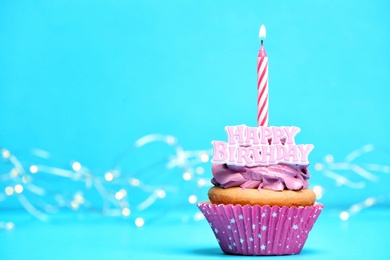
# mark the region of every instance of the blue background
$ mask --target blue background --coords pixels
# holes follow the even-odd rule
[[[147,133],[173,134],[188,149],[210,148],[210,140],[225,140],[224,126],[238,124],[256,125],[256,59],[259,46],[258,28],[263,22],[267,27],[266,48],[269,58],[270,125],[296,125],[301,127],[300,141],[315,143],[316,147],[310,160],[317,161],[326,153],[342,155],[367,143],[388,146],[387,131],[389,127],[388,106],[390,76],[389,71],[389,3],[362,1],[357,4],[347,1],[281,1],[271,2],[247,1],[243,3],[232,1],[208,3],[204,1],[95,1],[33,1],[1,1],[0,85],[1,145],[10,149],[38,148],[78,160],[88,165],[105,168],[114,154]]]
[[[4,1],[0,1],[0,144],[22,158],[27,165],[36,162],[25,154],[35,148],[45,150],[61,159],[50,162],[55,165],[75,159],[100,176],[113,165],[115,158],[141,137],[153,133],[175,136],[185,150],[206,150],[211,148],[211,140],[226,140],[224,126],[240,124],[256,126],[256,59],[259,46],[258,31],[262,23],[268,28],[265,46],[269,59],[269,101],[270,125],[296,125],[302,129],[297,138],[298,143],[312,143],[316,146],[310,156],[312,178],[311,185],[322,185],[326,191],[322,200],[328,207],[347,208],[370,197],[383,199],[381,205],[389,205],[388,172],[375,173],[380,179],[376,182],[368,181],[348,170],[339,174],[366,183],[365,188],[358,190],[336,185],[335,181],[312,167],[317,163],[322,163],[326,155],[331,154],[335,161],[342,162],[350,152],[371,143],[375,150],[359,158],[358,165],[373,163],[386,166],[390,160],[389,124],[390,72],[390,4],[386,1],[147,1]],[[146,164],[160,153],[167,153],[156,148],[149,150],[149,156],[142,157]],[[155,181],[182,183],[181,174],[176,180],[167,175]],[[0,202],[1,209],[20,207],[18,202]],[[72,183],[54,183],[65,190],[71,187]],[[205,177],[212,177],[207,163]],[[206,198],[207,189],[198,197]]]

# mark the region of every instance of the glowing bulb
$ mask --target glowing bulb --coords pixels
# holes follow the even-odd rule
[[[38,172],[38,167],[35,165],[31,165],[29,169],[32,174],[34,174]]]
[[[128,217],[129,216],[131,212],[129,208],[126,207],[122,209],[122,215],[126,217]]]
[[[74,162],[72,165],[72,169],[75,171],[77,171],[81,170],[81,164],[78,162]]]
[[[120,200],[124,198],[127,194],[126,190],[122,189],[120,190],[119,191],[115,193],[115,198],[118,200]]]
[[[332,163],[334,160],[333,156],[332,155],[328,155],[325,157],[325,161],[328,163]]]
[[[71,208],[74,210],[77,210],[79,208],[79,204],[75,201],[71,201],[70,206],[71,204]]]
[[[10,156],[11,155],[9,151],[5,149],[2,149],[2,156],[4,159],[8,159]]]
[[[18,184],[14,186],[15,193],[18,193],[19,194],[23,192],[23,186],[19,184]]]
[[[204,168],[200,166],[198,167],[197,167],[195,171],[196,171],[196,173],[200,175],[204,173]]]
[[[200,157],[200,160],[205,163],[206,162],[210,161],[209,160],[209,156],[205,153],[202,153]]]
[[[319,171],[323,170],[323,164],[319,163],[316,163],[314,166],[315,170]]]
[[[107,172],[105,175],[105,180],[108,182],[112,181],[114,177],[112,173],[111,172]]]
[[[10,173],[11,176],[14,177],[18,176],[19,174],[19,170],[15,168],[13,168]]]
[[[190,195],[188,199],[189,203],[193,204],[197,202],[197,197],[195,195],[191,195],[191,197]]]
[[[133,186],[139,186],[140,185],[140,181],[137,179],[133,178],[128,182]]]
[[[205,185],[206,183],[205,179],[201,178],[203,179],[199,179],[197,183],[199,187],[201,187]]]
[[[172,136],[167,136],[166,139],[167,144],[172,145],[176,143],[176,141],[174,137]]]
[[[122,198],[124,197],[122,193],[118,191],[118,192],[115,193],[115,198],[118,200],[124,199]]]
[[[321,199],[323,195],[323,189],[322,187],[317,185],[318,186],[314,186],[313,189],[313,190],[315,194],[317,199]]]
[[[14,223],[10,222],[7,222],[5,225],[5,229],[8,230],[12,230],[14,227],[15,226]]]
[[[204,215],[200,212],[196,212],[198,213],[195,213],[194,218],[195,221],[199,221],[204,219]]]
[[[372,206],[375,202],[375,199],[371,198],[367,198],[364,203],[366,203],[364,204],[368,207]]]
[[[7,196],[11,196],[14,192],[14,191],[13,187],[9,186],[8,186],[5,188],[5,192]]]
[[[81,204],[85,203],[85,200],[83,196],[79,193],[77,193],[74,197],[74,202],[78,203],[76,204]]]
[[[140,218],[136,218],[135,221],[135,225],[138,227],[142,227],[144,224],[144,219],[139,217]]]
[[[166,196],[166,192],[163,190],[162,189],[158,189],[156,192],[156,195],[160,198],[164,198]]]
[[[190,173],[189,172],[185,172],[183,175],[183,179],[187,181],[191,180],[192,177]]]
[[[348,212],[344,211],[340,213],[340,219],[344,221],[348,220],[349,219],[349,215]]]

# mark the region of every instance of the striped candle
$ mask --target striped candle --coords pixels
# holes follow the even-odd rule
[[[268,58],[263,45],[263,40],[261,40],[261,47],[259,51],[258,58],[257,68],[258,78],[258,86],[257,84],[258,96],[257,104],[258,110],[257,120],[258,122],[258,126],[268,126]],[[263,24],[260,28],[259,35],[260,38],[265,38],[266,34],[265,27]]]

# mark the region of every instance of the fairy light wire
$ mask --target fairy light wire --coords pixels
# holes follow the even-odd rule
[[[334,184],[338,187],[344,186],[353,189],[363,189],[370,183],[378,183],[383,174],[390,174],[390,166],[370,163],[360,165],[355,161],[362,156],[368,153],[375,151],[375,147],[371,144],[367,144],[349,153],[342,162],[335,162],[333,155],[330,154],[325,156],[322,163],[316,163],[314,167],[316,171],[322,172],[324,176],[334,180]],[[353,204],[346,209],[340,212],[339,217],[342,221],[347,221],[352,215],[356,214],[365,209],[380,203],[384,203],[390,200],[390,194],[386,195],[383,195],[377,198],[375,197],[368,197],[363,201]],[[323,187],[318,185],[313,189],[316,194],[317,198],[322,197],[325,189]],[[339,172],[347,171],[359,177],[360,181],[352,180]],[[372,172],[378,173],[376,175]]]
[[[175,137],[156,134],[142,137],[116,157],[112,168],[99,175],[91,171],[84,165],[77,161],[70,161],[68,168],[57,167],[35,162],[29,163],[22,163],[15,155],[5,148],[0,148],[3,166],[9,169],[4,171],[0,168],[0,182],[4,186],[0,193],[0,203],[5,202],[12,197],[15,197],[22,207],[34,217],[43,221],[49,221],[52,215],[66,208],[76,212],[89,207],[96,207],[93,201],[87,199],[87,194],[95,191],[99,195],[101,203],[100,211],[104,216],[131,218],[135,226],[140,227],[157,220],[154,217],[148,219],[144,212],[172,194],[179,194],[184,199],[178,203],[179,207],[186,205],[196,204],[199,199],[199,191],[210,186],[209,178],[205,178],[203,165],[209,162],[212,150],[184,150]],[[325,177],[333,179],[336,187],[345,187],[353,189],[364,189],[368,182],[380,182],[380,174],[390,174],[390,166],[371,163],[361,165],[355,162],[359,157],[376,149],[373,145],[366,145],[351,152],[340,162],[335,161],[333,155],[326,155],[323,162],[314,164],[315,170],[323,173]],[[133,171],[124,171],[119,166],[123,160],[129,157],[139,149],[153,143],[161,143],[173,149],[173,155],[168,155]],[[390,196],[378,197],[368,197],[363,201],[354,204],[340,212],[339,218],[345,221],[362,210],[389,200]],[[65,180],[81,186],[70,193],[63,190],[53,190],[39,182],[39,178],[47,175],[60,181]],[[162,184],[154,185],[147,182],[146,177],[152,178],[154,174],[144,174],[155,171],[157,167],[164,167],[168,173],[160,178],[170,178],[172,174],[178,174],[173,177],[179,183]],[[50,153],[37,149],[33,149],[32,155],[49,161],[51,157]],[[318,199],[322,199],[328,188],[316,184],[313,189]],[[11,230],[15,227],[15,223],[2,221],[0,225],[0,229]],[[191,217],[182,217],[187,221],[191,219],[198,221],[204,219],[203,215],[197,212]],[[351,172],[360,177],[359,181],[353,180],[340,172],[343,171]],[[135,202],[130,200],[140,192],[144,193],[145,197]],[[162,216],[168,213],[172,208],[164,207],[158,215]],[[184,191],[178,187],[186,184],[191,188]]]
[[[164,166],[168,172],[177,169],[180,174],[188,172],[195,176],[197,171],[202,173],[202,164],[207,163],[210,151],[186,151],[180,146],[175,137],[155,134],[144,136],[136,141],[132,148],[126,150],[116,157],[114,166],[102,176],[95,174],[78,161],[71,161],[68,169],[34,162],[22,164],[15,155],[5,148],[0,148],[3,165],[7,166],[9,170],[3,171],[0,167],[0,180],[5,189],[0,192],[0,203],[6,201],[12,197],[16,197],[21,206],[34,217],[43,221],[49,221],[52,213],[56,213],[64,209],[75,211],[83,209],[89,205],[94,207],[93,202],[87,200],[86,195],[94,190],[99,194],[101,203],[100,212],[106,216],[119,216],[127,218],[134,215],[134,226],[142,227],[146,222],[146,217],[141,213],[151,207],[158,201],[163,200],[171,193],[179,194],[179,184],[156,185],[148,184],[143,178],[146,172],[153,171],[156,167]],[[174,148],[174,154],[147,165],[133,172],[123,172],[119,166],[122,161],[140,148],[155,142],[159,142]],[[70,193],[63,190],[53,190],[53,188],[36,181],[45,176],[50,176],[60,181],[68,181],[81,184],[81,188]],[[49,152],[34,148],[31,154],[50,161],[51,156]],[[200,173],[196,178],[192,178],[193,184],[193,193],[203,187],[202,177]],[[130,198],[140,191],[149,195],[140,201],[130,203]],[[12,230],[15,224],[7,224],[7,222],[0,222],[0,229]],[[169,212],[169,208],[164,208],[163,213]],[[174,178],[180,181],[180,175]]]

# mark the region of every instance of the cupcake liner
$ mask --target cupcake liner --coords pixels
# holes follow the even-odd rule
[[[312,206],[303,207],[253,206],[247,205],[243,206],[239,205],[219,205],[208,202],[202,202],[197,205],[209,223],[223,252],[227,254],[252,255],[279,255],[296,254],[300,253],[307,238],[309,233],[323,208],[322,204],[316,203]]]

